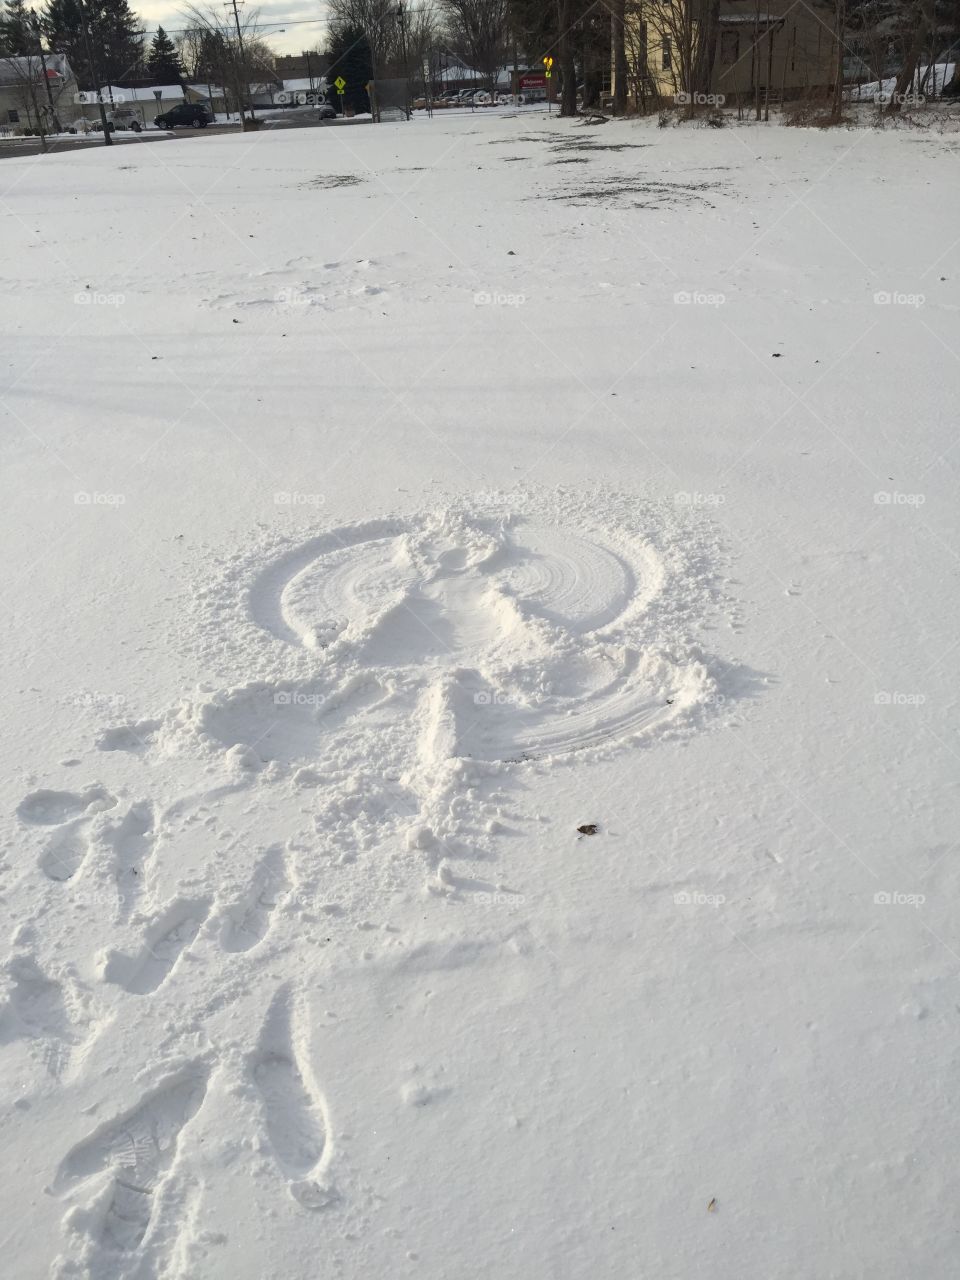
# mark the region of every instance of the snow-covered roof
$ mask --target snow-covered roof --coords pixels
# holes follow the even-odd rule
[[[29,78],[42,78],[45,63],[47,77],[52,80],[61,80],[70,78],[72,74],[65,55],[52,53],[44,55],[43,60],[38,56],[0,58],[0,85],[18,84]]]
[[[434,68],[437,79],[447,83],[461,81],[483,81],[487,78],[480,72],[461,63],[455,61],[446,64],[442,62]],[[497,74],[497,84],[510,83],[512,68],[502,67]]]
[[[300,92],[319,91],[325,88],[327,84],[326,77],[322,76],[315,76],[312,81],[308,78],[283,79],[282,84],[283,90],[289,92]]]
[[[97,90],[87,90],[79,92],[78,101],[82,104],[95,106],[101,99],[107,106],[133,102],[156,103],[158,91],[161,99],[184,98],[183,86],[177,84],[133,88],[117,86],[103,86],[98,97]]]
[[[952,80],[956,63],[939,62],[931,69],[925,64],[918,68],[906,92],[908,96],[917,90],[918,84],[923,84],[923,93],[933,95],[941,93],[946,85]],[[851,100],[888,102],[896,89],[897,79],[894,75],[881,81],[874,81],[851,88],[848,92]]]

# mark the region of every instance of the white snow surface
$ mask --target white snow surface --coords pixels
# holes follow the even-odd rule
[[[957,1275],[955,1094],[960,1046],[957,912],[957,140],[913,132],[672,129],[493,112],[356,129],[295,131],[9,160],[0,163],[3,276],[2,498],[6,574],[0,1042],[5,1274],[20,1280],[311,1280],[315,1277],[532,1280],[941,1279]]]

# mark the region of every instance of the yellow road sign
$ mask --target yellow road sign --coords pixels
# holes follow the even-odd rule
[[[334,82],[334,85],[338,93],[342,95],[347,85],[347,83],[343,77],[339,76]]]
[[[553,56],[544,56],[542,60],[544,65],[544,66],[548,68],[548,73],[554,62]]]

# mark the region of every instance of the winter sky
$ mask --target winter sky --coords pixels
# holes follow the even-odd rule
[[[326,35],[324,16],[326,7],[323,0],[270,0],[258,5],[251,5],[249,1],[240,7],[242,12],[259,14],[258,24],[264,37],[278,53],[296,53],[323,43]],[[133,4],[143,21],[150,39],[160,24],[173,37],[188,24],[183,7],[174,0]],[[211,0],[207,7],[218,14],[226,10],[215,0]]]

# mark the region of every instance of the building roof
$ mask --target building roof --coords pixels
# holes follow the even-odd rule
[[[77,95],[77,104],[96,106],[100,100],[109,109],[127,104],[145,104],[153,107],[157,105],[157,91],[160,96],[160,101],[181,100],[185,99],[184,86],[175,85],[138,86],[103,86],[98,97],[96,89],[80,90]],[[187,92],[206,100],[209,92],[214,98],[223,97],[223,89],[215,84],[204,84],[185,85]]]
[[[283,90],[290,92],[308,92],[312,89],[318,91],[326,87],[327,82],[325,76],[319,75],[315,75],[311,83],[310,78],[305,78],[283,79],[282,84]]]
[[[36,55],[21,57],[0,57],[0,85],[22,84],[27,79],[43,79],[43,64],[45,63],[47,78],[52,81],[63,81],[73,76],[65,55],[51,53],[44,55],[43,59]]]
[[[78,101],[85,105],[96,105],[101,99],[105,105],[119,105],[132,102],[156,103],[158,91],[161,99],[180,98],[184,96],[181,84],[170,85],[143,87],[105,86],[101,88],[99,98],[96,89],[82,90],[78,95]]]

